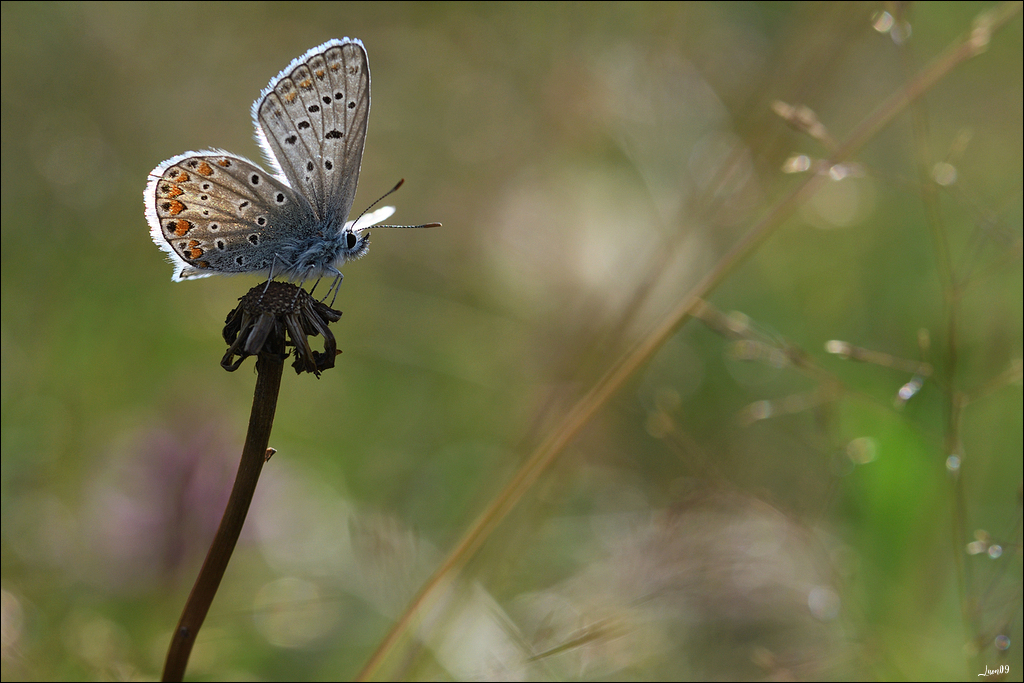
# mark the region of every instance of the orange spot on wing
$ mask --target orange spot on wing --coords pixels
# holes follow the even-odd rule
[[[203,160],[196,168],[196,172],[204,176],[209,176],[213,174],[213,169]]]
[[[284,95],[282,99],[283,99],[289,104],[293,103],[297,97],[297,93],[294,91],[292,91]]]
[[[299,82],[298,85],[301,89],[307,90],[312,88],[312,83],[311,79],[307,78]]]
[[[189,248],[184,250],[187,257],[191,259],[197,259],[204,254],[204,250],[198,247],[200,243],[196,240],[191,240],[188,244]]]
[[[181,237],[185,235],[191,229],[191,224],[187,221],[183,219],[178,219],[174,224],[174,232],[175,236]]]
[[[226,159],[221,159],[216,163],[220,166],[225,168],[230,166],[231,164],[230,160]]]
[[[166,198],[170,198],[172,199],[185,193],[179,186],[175,185],[168,185],[163,187],[164,195]]]
[[[166,203],[165,208],[166,212],[171,216],[175,216],[185,210],[185,206],[182,202],[175,200]]]

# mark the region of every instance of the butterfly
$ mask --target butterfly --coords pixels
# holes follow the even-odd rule
[[[145,209],[152,239],[167,254],[174,268],[174,282],[222,274],[259,273],[300,281],[334,275],[334,292],[343,277],[338,267],[365,254],[370,243],[367,228],[391,216],[394,207],[385,207],[352,221],[347,220],[355,197],[370,109],[370,76],[366,51],[361,41],[347,38],[330,40],[295,59],[269,83],[251,107],[257,139],[271,169],[271,174],[247,159],[222,150],[187,152],[165,161],[152,171],[145,192]],[[379,226],[384,227],[435,227],[439,223],[419,226]]]

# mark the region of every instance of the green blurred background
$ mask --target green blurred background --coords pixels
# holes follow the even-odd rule
[[[916,4],[888,32],[882,4],[127,4],[4,3],[2,10],[2,665],[3,679],[153,678],[226,499],[246,426],[254,378],[251,360],[231,375],[219,367],[223,317],[257,278],[217,278],[178,284],[147,232],[142,196],[150,169],[184,151],[219,147],[261,162],[248,110],[261,88],[296,56],[331,38],[357,36],[366,44],[372,75],[372,106],[356,211],[402,179],[396,222],[444,222],[436,231],[375,231],[369,256],[347,267],[337,306],[338,365],[319,379],[286,373],[267,465],[243,536],[191,659],[194,679],[334,679],[354,676],[423,581],[575,401],[635,342],[645,337],[746,231],[805,179],[786,160],[827,156],[823,143],[791,128],[771,110],[774,100],[809,106],[838,141],[963,33],[986,4]],[[957,68],[871,140],[708,298],[730,324],[688,323],[603,409],[488,540],[448,595],[393,653],[380,676],[426,678],[875,678],[970,679],[1004,664],[1021,681],[1022,23],[1018,13],[979,56]],[[861,364],[825,352],[830,339],[892,356]],[[893,400],[922,359],[935,369],[905,405]]]

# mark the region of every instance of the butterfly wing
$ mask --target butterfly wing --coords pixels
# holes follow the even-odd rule
[[[246,159],[219,150],[208,150],[201,152],[189,152],[166,161],[153,171],[145,193],[146,213],[152,239],[168,255],[175,268],[173,281],[223,274],[269,271],[289,248],[289,237],[298,227],[312,222],[312,211],[307,202],[284,183]]]
[[[351,209],[355,196],[366,131],[369,108],[369,73],[367,56],[361,41],[347,38],[342,40],[332,40],[306,52],[275,77],[253,105],[253,115],[259,141],[270,162],[280,173],[280,177],[309,201],[320,226],[340,231]]]

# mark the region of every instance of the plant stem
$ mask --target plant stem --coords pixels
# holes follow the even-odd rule
[[[247,435],[233,488],[219,527],[183,611],[171,641],[162,676],[162,681],[182,681],[191,650],[221,581],[241,531],[265,460],[281,382],[283,367],[283,354],[264,352],[259,354],[256,366],[257,378]]]
[[[803,180],[765,214],[749,231],[660,323],[614,364],[600,380],[566,414],[563,420],[533,452],[511,480],[477,519],[399,617],[356,677],[358,681],[368,680],[378,672],[385,658],[412,624],[421,609],[452,583],[454,577],[483,544],[490,534],[591,419],[694,313],[703,304],[703,300],[781,226],[823,183],[826,176],[815,173]],[[880,131],[956,67],[985,50],[992,35],[1021,11],[1021,2],[1007,2],[977,16],[970,32],[954,42],[920,71],[908,84],[885,100],[857,126],[847,139],[834,150],[828,161],[832,165],[848,160]]]

